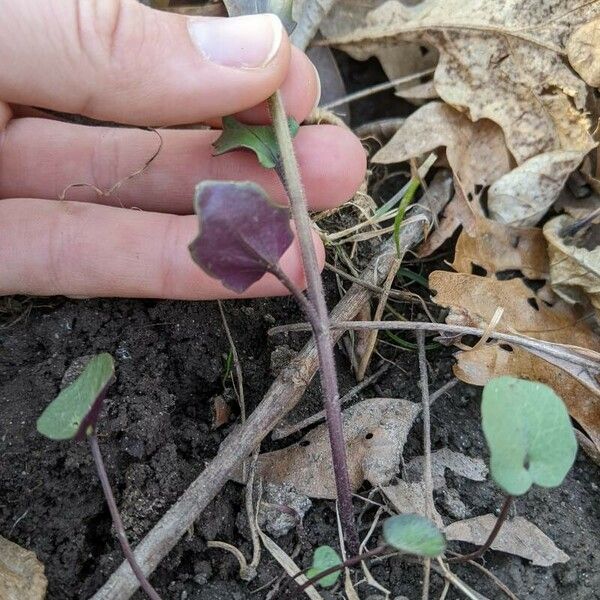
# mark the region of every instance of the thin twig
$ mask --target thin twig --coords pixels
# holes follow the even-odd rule
[[[600,361],[594,357],[599,353],[586,349],[540,340],[526,336],[515,334],[509,334],[495,331],[490,333],[489,338],[516,344],[525,348],[535,350],[557,359],[588,369],[594,372],[600,370]],[[345,331],[367,329],[419,331],[419,330],[462,335],[472,335],[479,336],[484,335],[485,330],[480,328],[439,323],[398,321],[369,321],[365,322],[353,321],[332,321],[331,329]],[[274,327],[269,330],[269,335],[296,331],[306,331],[311,329],[307,323],[298,323]]]
[[[98,442],[97,435],[94,433],[88,436],[88,437],[97,472],[115,529],[117,536],[125,557],[143,590],[151,600],[161,600],[159,596],[147,579],[144,573],[140,567],[128,542],[125,530],[112,490],[106,471]]]
[[[422,330],[417,333],[418,354],[420,377],[420,384],[422,399],[422,411],[423,427],[424,473],[423,472],[426,502],[426,515],[430,520],[433,519],[435,509],[433,495],[432,461],[431,456],[431,432],[429,383],[425,347],[425,335]],[[431,560],[427,558],[424,561],[424,568],[422,600],[429,600],[429,595]]]
[[[461,555],[448,559],[448,563],[459,563],[472,561],[480,557],[491,547],[508,515],[513,501],[513,496],[507,495],[504,502],[500,513],[493,528],[484,544],[479,548],[473,552],[466,555]]]
[[[246,411],[243,378],[243,373],[236,346],[232,336],[222,302],[219,299],[218,305],[224,328],[232,354],[237,383],[236,390],[238,396],[238,400],[240,408],[240,416],[242,423],[246,421]]]
[[[300,400],[318,368],[317,350],[314,339],[310,339],[292,362],[281,371],[260,403],[248,418],[245,424],[233,430],[222,443],[216,456],[137,546],[135,556],[145,574],[151,573],[184,535],[206,507],[215,497],[228,480],[230,475],[253,451],[281,419],[293,409]],[[95,595],[92,600],[128,600],[140,586],[129,565],[125,560]],[[371,297],[371,292],[358,284],[354,283],[332,312],[331,319],[337,321],[346,321],[353,318]],[[393,239],[382,244],[377,254],[361,275],[362,279],[380,286],[396,253]],[[423,229],[420,224],[404,222],[402,244],[406,250],[423,240]],[[433,195],[422,199],[420,205],[424,213],[433,217],[439,213],[447,202],[447,198]],[[344,331],[337,330],[331,333],[331,343],[335,344]]]
[[[406,76],[401,77],[387,82],[375,85],[340,98],[330,102],[322,107],[329,110],[335,107],[361,99],[377,93],[385,91],[394,88],[399,85],[412,82],[426,76],[433,74],[436,68],[431,68],[426,70]]]
[[[286,425],[278,426],[273,432],[271,436],[273,440],[278,440],[289,436],[310,426],[320,422],[325,419],[325,411],[320,411],[292,425]],[[363,390],[375,382],[390,368],[391,364],[384,364],[381,368],[348,391],[340,400],[340,405],[343,406]]]
[[[383,286],[383,292],[378,301],[373,320],[377,321],[381,319],[387,303],[389,292],[392,286],[397,273],[401,265],[402,257],[397,257],[390,266],[389,272]],[[378,334],[378,330],[372,331],[367,340],[366,348],[360,359],[356,376],[359,381],[363,379],[367,370],[372,355],[377,343]]]

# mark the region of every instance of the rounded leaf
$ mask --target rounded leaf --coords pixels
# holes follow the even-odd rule
[[[263,276],[272,267],[276,265],[293,240],[293,234],[289,222],[289,213],[287,209],[273,204],[260,186],[251,182],[206,181],[199,184],[196,189],[195,207],[200,223],[200,233],[189,247],[192,258],[206,272],[221,281],[224,286],[238,293],[244,291]]]
[[[106,352],[92,358],[83,371],[72,383],[62,390],[58,396],[48,405],[37,421],[37,430],[43,435],[54,440],[78,439],[83,438],[90,433],[90,429],[94,429],[108,388],[114,380],[114,362],[112,356]]]
[[[403,552],[425,557],[437,557],[445,551],[446,541],[443,534],[431,521],[417,514],[404,514],[388,518],[383,525],[383,532],[384,538],[389,545]]]
[[[505,376],[490,380],[483,390],[482,411],[482,426],[491,454],[490,471],[495,482],[509,494],[515,496],[525,494],[533,483],[545,487],[555,487],[561,484],[574,462],[577,449],[577,443],[566,407],[558,395],[549,387],[540,383]]]
[[[342,560],[336,551],[329,546],[325,545],[317,548],[314,553],[312,567],[306,572],[306,577],[314,581],[322,587],[330,587],[335,584],[342,570],[337,571],[317,580],[319,574],[331,568],[342,564]]]

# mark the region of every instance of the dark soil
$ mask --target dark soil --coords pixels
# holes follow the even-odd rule
[[[90,598],[122,560],[86,444],[50,442],[35,432],[35,420],[60,388],[62,376],[75,359],[104,350],[116,357],[118,378],[109,395],[100,424],[100,441],[131,542],[137,543],[215,454],[231,425],[212,430],[211,398],[224,392],[223,378],[228,347],[216,303],[56,299],[36,302],[22,319],[0,330],[0,534],[34,551],[45,565],[49,583],[48,600]],[[599,471],[582,453],[563,486],[552,491],[536,489],[516,502],[516,512],[534,522],[572,557],[568,563],[550,568],[533,567],[524,560],[496,552],[487,553],[485,565],[522,599],[548,600],[600,598],[600,556],[597,537],[600,530]],[[165,600],[265,599],[281,570],[265,550],[257,578],[247,585],[239,580],[236,560],[222,550],[206,550],[206,540],[219,539],[236,545],[249,557],[251,549],[244,518],[242,487],[230,483],[151,578]],[[268,338],[267,329],[274,324],[297,321],[300,317],[291,299],[227,302],[225,306],[243,367],[248,411],[257,405],[272,379],[270,354],[282,343],[299,350],[305,337]],[[433,450],[445,447],[479,457],[487,455],[479,425],[479,389],[459,385],[432,407]],[[415,375],[418,369],[414,352],[385,350],[397,365],[363,395],[403,397],[419,401]],[[336,540],[335,513],[331,502],[317,502],[306,516],[298,565],[308,566],[312,547]],[[392,597],[420,598],[421,567],[408,565],[396,559],[372,566],[373,575],[392,590]],[[457,477],[448,477],[472,517],[497,510],[503,499],[492,483],[473,483]],[[442,349],[429,352],[432,390],[451,378],[452,353]],[[456,567],[456,573],[490,600],[504,596],[474,567]],[[415,426],[405,451],[406,460],[421,453],[420,424]],[[346,358],[338,354],[342,392],[354,384]],[[312,387],[298,412],[308,414],[318,408],[318,391]],[[290,554],[299,538],[294,531],[276,541]],[[443,585],[434,574],[431,598],[438,598]],[[363,600],[377,593],[363,585],[359,589]],[[355,79],[364,87],[361,70],[374,67],[359,65]],[[452,520],[441,503],[438,507],[447,522]],[[343,597],[339,594],[323,592],[324,598]],[[367,527],[372,513],[362,515]],[[460,597],[452,589],[447,598]]]

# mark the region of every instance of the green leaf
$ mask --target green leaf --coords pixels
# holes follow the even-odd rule
[[[277,166],[280,157],[280,153],[274,130],[272,126],[247,125],[238,121],[233,117],[223,117],[223,132],[213,145],[213,155],[219,155],[242,148],[252,150],[256,155],[261,165],[266,168],[273,168]],[[298,133],[299,125],[293,118],[288,118],[290,132],[293,138]]]
[[[577,443],[566,407],[563,402],[550,387],[539,383],[505,376],[490,380],[483,390],[482,411],[482,426],[491,454],[490,472],[495,482],[509,494],[514,496],[524,494],[533,483],[546,487],[555,487],[561,484],[574,462],[577,449]]]
[[[225,0],[224,3],[227,9],[229,16],[236,16],[252,14],[270,13],[278,16],[281,20],[288,34],[292,33],[296,26],[296,22],[292,18],[293,0]]]
[[[37,430],[43,435],[54,440],[81,439],[93,432],[107,390],[114,380],[114,363],[111,355],[106,352],[93,358],[76,380],[64,389],[60,393],[47,407],[37,421]]]
[[[393,237],[398,257],[402,259],[400,245],[400,230],[407,208],[413,200],[416,192],[420,185],[419,179],[414,178],[409,181],[409,186],[399,205],[394,222]]]
[[[445,537],[433,523],[424,517],[416,514],[405,514],[388,518],[383,525],[383,532],[384,538],[389,545],[403,552],[425,557],[436,557],[444,552],[446,545]]]
[[[317,580],[319,574],[334,566],[338,566],[342,564],[342,560],[334,549],[325,545],[317,548],[314,553],[312,567],[306,572],[306,577],[316,582],[322,587],[330,587],[335,584],[340,574],[341,570],[336,571],[336,572]]]

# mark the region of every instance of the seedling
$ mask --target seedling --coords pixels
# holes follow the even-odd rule
[[[215,154],[242,149],[254,151],[261,165],[275,170],[287,192],[302,256],[308,287],[307,298],[278,266],[278,262],[294,238],[290,227],[288,210],[275,205],[258,185],[252,183],[205,181],[196,187],[195,207],[200,223],[200,234],[189,247],[192,257],[203,270],[221,281],[224,286],[238,293],[246,290],[268,272],[276,276],[294,296],[311,324],[318,352],[323,396],[332,454],[340,518],[345,542],[350,554],[358,554],[358,538],[352,502],[352,492],[349,478],[335,363],[331,344],[329,316],[312,236],[312,227],[292,140],[298,129],[298,124],[286,116],[280,92],[276,92],[268,101],[273,126],[247,126],[228,116],[223,121],[223,134],[214,144]],[[241,6],[236,2],[236,13],[262,11],[278,14],[290,32],[293,26],[290,0],[254,0]]]
[[[341,572],[345,568],[353,566],[363,561],[388,553],[399,553],[426,558],[433,558],[439,556],[445,551],[446,545],[445,537],[433,523],[424,517],[414,514],[404,514],[388,518],[383,525],[383,535],[385,543],[369,551],[344,561],[343,562],[335,550],[329,546],[321,546],[316,549],[313,555],[313,564],[309,569],[303,572],[310,580],[301,586],[300,591],[304,591],[308,587],[315,584],[325,587],[330,587],[335,584]]]
[[[482,427],[491,453],[490,470],[493,479],[507,494],[500,514],[493,529],[485,543],[477,550],[469,555],[453,558],[448,562],[462,562],[478,558],[491,546],[507,517],[514,497],[525,494],[533,484],[548,488],[556,487],[561,484],[574,463],[577,449],[577,443],[566,407],[552,389],[540,383],[505,376],[493,379],[484,387],[482,405]]]
[[[108,388],[114,381],[114,362],[110,354],[104,353],[93,358],[78,377],[57,396],[47,407],[37,421],[37,429],[43,435],[53,440],[71,440],[82,441],[87,438],[104,494],[122,550],[142,588],[151,600],[160,600],[160,597],[148,581],[136,561],[132,550],[128,542],[122,520],[110,485],[97,439],[97,423]]]

